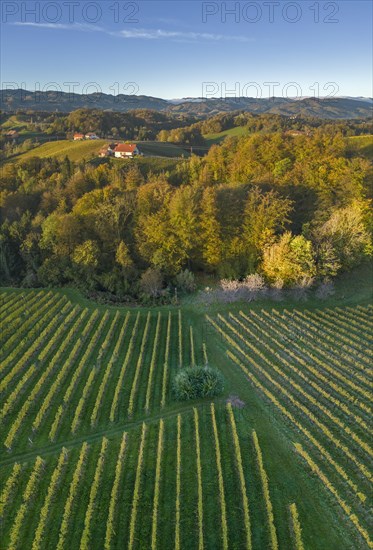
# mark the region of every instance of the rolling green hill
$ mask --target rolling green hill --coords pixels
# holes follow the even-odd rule
[[[103,140],[82,141],[76,142],[65,140],[59,140],[61,141],[56,141],[45,143],[33,149],[8,160],[8,162],[19,162],[37,156],[41,158],[54,157],[62,158],[68,156],[73,161],[79,161],[93,156],[97,156],[100,149],[107,141]]]
[[[25,123],[20,120],[19,119],[17,115],[11,115],[1,124],[1,128],[4,130],[16,129],[17,131],[21,131],[26,128],[26,123]]]
[[[53,112],[57,111],[67,113],[77,109],[88,108],[112,110],[114,106],[117,112],[125,112],[137,109],[149,109],[176,114],[186,114],[194,116],[207,116],[221,112],[244,111],[255,113],[274,113],[289,116],[299,114],[331,119],[371,118],[372,114],[372,102],[367,98],[347,98],[341,97],[319,98],[304,98],[297,100],[282,97],[266,98],[236,97],[229,97],[202,99],[196,101],[186,98],[176,103],[158,98],[140,95],[139,96],[119,94],[113,104],[113,96],[102,93],[98,94],[75,94],[60,92],[57,97],[55,92],[32,92],[19,89],[17,90],[2,90],[1,97],[1,107],[4,112],[13,112],[19,109]]]
[[[17,138],[17,142],[20,143],[27,139],[39,140],[37,142],[42,143],[51,138],[47,134],[41,131],[30,131],[28,128],[28,124],[20,119],[18,115],[12,115],[7,117],[1,125],[1,130],[5,133],[10,130],[16,130],[20,136]]]
[[[98,156],[98,153],[102,146],[109,142],[106,140],[95,140],[77,141],[62,140],[45,143],[31,150],[9,159],[5,162],[20,162],[36,156],[43,158],[52,157],[62,158],[66,156],[72,161],[80,161],[84,159],[88,159],[93,156]],[[137,142],[145,157],[181,158],[182,156],[186,157],[190,156],[190,152],[174,144],[157,142]]]

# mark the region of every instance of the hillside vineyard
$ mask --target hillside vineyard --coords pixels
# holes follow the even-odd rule
[[[221,313],[198,314],[175,308],[146,312],[80,305],[59,291],[2,291],[0,318],[4,329],[1,335],[1,504],[2,538],[6,548],[63,548],[239,549],[372,548],[369,532],[369,500],[371,488],[371,450],[370,401],[373,327],[371,306],[267,308],[222,309]],[[226,397],[192,402],[174,401],[172,387],[175,374],[188,365],[216,364],[224,373],[227,388]]]

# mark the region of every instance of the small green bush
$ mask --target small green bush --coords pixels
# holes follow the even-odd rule
[[[201,398],[206,397],[212,397],[222,394],[224,387],[224,379],[221,373],[216,368],[195,366],[183,368],[176,376],[174,382],[174,394],[177,400],[181,401]]]

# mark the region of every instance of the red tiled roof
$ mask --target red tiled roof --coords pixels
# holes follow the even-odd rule
[[[84,134],[78,133],[74,133],[74,137],[84,137]]]
[[[135,150],[137,146],[136,144],[119,144],[115,147],[114,151],[117,152],[122,152],[133,153]]]

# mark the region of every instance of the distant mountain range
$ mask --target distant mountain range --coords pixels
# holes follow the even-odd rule
[[[331,119],[359,119],[372,117],[373,111],[373,98],[353,97],[315,98],[283,98],[279,97],[260,99],[244,97],[236,98],[189,98],[170,100],[141,95],[122,95],[114,96],[109,94],[97,93],[87,95],[73,94],[62,92],[33,92],[20,89],[16,90],[0,90],[1,96],[0,107],[3,112],[13,112],[19,110],[30,110],[48,112],[58,112],[67,113],[80,108],[86,108],[124,112],[136,109],[148,109],[178,114],[193,115],[199,117],[211,116],[220,112],[228,112],[240,110],[255,113],[269,113],[290,116],[310,116]]]

